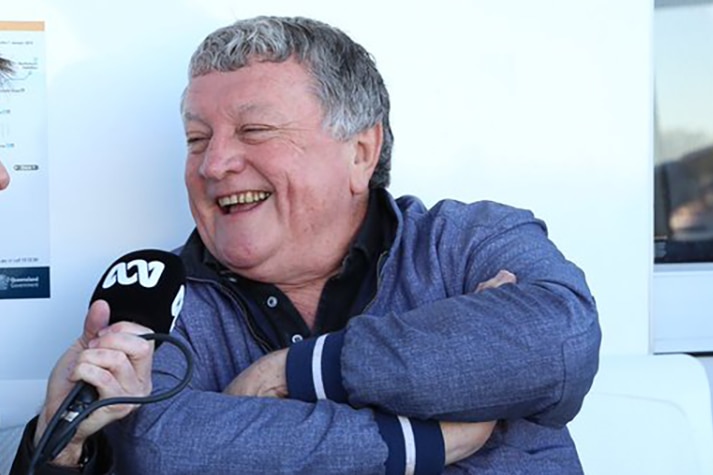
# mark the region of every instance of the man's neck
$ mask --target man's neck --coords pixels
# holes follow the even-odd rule
[[[303,319],[310,330],[314,329],[321,294],[328,279],[327,278],[317,282],[312,282],[308,285],[304,286],[288,288],[281,287],[280,290],[288,297]]]

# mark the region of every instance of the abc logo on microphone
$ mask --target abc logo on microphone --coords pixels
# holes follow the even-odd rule
[[[157,333],[169,333],[182,307],[185,293],[185,272],[182,262],[177,255],[164,251],[151,249],[136,251],[125,255],[115,261],[102,276],[91,298],[91,302],[100,299],[107,301],[111,310],[110,323],[121,321],[131,321],[150,328]]]

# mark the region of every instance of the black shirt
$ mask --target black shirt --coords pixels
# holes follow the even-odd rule
[[[287,347],[292,343],[311,336],[342,329],[351,317],[362,313],[375,296],[381,255],[386,255],[393,241],[397,226],[396,218],[388,203],[388,196],[382,189],[371,190],[366,216],[343,262],[341,272],[328,280],[322,292],[317,311],[314,331],[310,330],[293,304],[276,286],[240,277],[221,264],[204,248],[203,253],[203,262],[223,276],[223,284],[240,300],[247,311],[251,326],[267,351]],[[85,448],[86,462],[81,469],[55,466],[50,463],[44,464],[35,471],[36,475],[103,474],[110,472],[113,462],[111,449],[102,432],[90,437]],[[26,426],[10,475],[26,475],[34,451],[33,438],[37,417]]]
[[[387,195],[382,189],[371,190],[366,216],[342,264],[341,271],[327,281],[321,295],[317,310],[314,329],[310,330],[302,317],[287,296],[274,285],[248,279],[235,274],[218,261],[205,248],[202,262],[222,275],[224,284],[243,303],[259,340],[267,343],[265,349],[270,351],[287,347],[293,343],[312,336],[343,329],[350,318],[363,312],[376,293],[379,261],[381,255],[387,252],[393,241],[397,225],[396,218],[390,208]]]

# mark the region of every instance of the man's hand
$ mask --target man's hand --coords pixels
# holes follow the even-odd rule
[[[267,354],[259,359],[242,372],[224,389],[223,393],[238,396],[247,396],[270,397],[285,398],[288,394],[286,376],[286,369],[287,349],[283,349]]]
[[[224,389],[222,393],[239,396],[277,397],[282,398],[287,397],[286,366],[287,353],[288,349],[283,349],[264,356],[255,362],[242,372]],[[468,457],[478,451],[489,438],[495,425],[495,421],[478,423],[440,422],[446,449],[446,465]],[[493,289],[505,284],[517,284],[517,279],[514,274],[506,270],[500,270],[494,277],[477,285],[475,293],[489,289]]]
[[[516,284],[517,280],[516,276],[512,273],[506,270],[500,270],[494,277],[486,281],[479,283],[475,290],[476,293],[488,289],[500,287],[501,285],[508,284]]]
[[[288,348],[265,355],[239,374],[223,391],[223,393],[238,396],[258,396],[283,398],[288,396],[286,377],[286,360]],[[517,280],[515,275],[506,270],[501,270],[492,278],[477,285],[475,293],[490,289],[506,284],[515,284]]]
[[[83,333],[62,356],[54,367],[49,379],[45,403],[38,419],[34,442],[38,443],[50,420],[75,384],[82,380],[96,387],[100,399],[129,396],[134,397],[147,396],[151,391],[151,371],[154,344],[136,335],[151,333],[151,329],[129,322],[119,322],[107,327],[111,310],[105,301],[99,300],[92,304],[85,320]],[[72,466],[78,463],[85,440],[111,422],[123,418],[137,407],[132,405],[109,405],[95,411],[80,424],[74,437],[61,453],[53,460],[54,464]]]
[[[486,443],[492,432],[495,426],[495,421],[475,423],[445,422],[440,422],[445,448],[445,465],[449,465],[464,459],[472,455],[480,449]]]
[[[450,422],[440,422],[445,448],[445,464],[448,465],[469,457],[478,451],[487,441],[491,435],[496,423],[495,421],[487,421],[489,422],[472,423]],[[475,293],[481,292],[489,289],[493,289],[505,284],[517,284],[517,277],[512,273],[506,270],[500,270],[494,277],[486,281],[480,283],[476,288]]]

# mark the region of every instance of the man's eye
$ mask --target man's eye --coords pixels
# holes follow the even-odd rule
[[[274,130],[270,127],[265,125],[246,125],[240,128],[239,133],[243,135],[254,136],[262,134],[266,134]]]
[[[204,148],[208,141],[208,139],[204,137],[187,137],[186,140],[187,147],[191,150],[194,151],[200,148]]]

